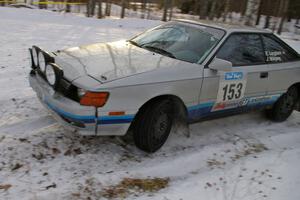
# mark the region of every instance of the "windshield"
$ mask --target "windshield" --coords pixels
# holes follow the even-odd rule
[[[135,37],[130,42],[135,45],[166,56],[193,63],[201,63],[215,46],[216,46],[225,33],[225,31],[218,29],[200,25],[187,24],[183,23],[174,22],[170,22],[153,29]]]

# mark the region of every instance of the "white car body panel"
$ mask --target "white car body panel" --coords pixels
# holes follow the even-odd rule
[[[208,65],[214,57],[217,51],[228,37],[232,33],[238,32],[249,33],[270,33],[266,31],[254,29],[240,29],[221,27],[226,31],[225,35],[201,64],[195,63],[194,64],[168,57],[137,47],[125,41],[120,41],[109,43],[96,44],[77,47],[55,52],[55,63],[63,69],[65,78],[70,81],[74,85],[85,90],[102,92],[109,92],[109,98],[106,104],[102,107],[97,109],[95,114],[93,108],[88,114],[84,112],[77,114],[82,115],[82,119],[96,120],[95,129],[93,134],[102,135],[125,135],[128,129],[135,116],[143,105],[152,99],[160,96],[169,95],[179,98],[185,106],[190,121],[195,121],[205,116],[221,114],[226,110],[220,110],[212,111],[217,106],[216,102],[219,97],[218,92],[226,72],[209,69]],[[245,81],[247,82],[241,103],[246,103],[240,107],[246,106],[256,106],[262,104],[271,105],[292,85],[300,82],[300,61],[294,62],[235,67],[231,68],[233,73],[243,73]],[[109,112],[126,112],[121,116],[110,116]],[[261,74],[268,71],[268,77],[262,79]],[[197,22],[184,21],[179,23],[193,23],[193,27]],[[33,89],[37,82],[31,81]],[[78,104],[79,110],[85,107]],[[64,105],[60,107],[64,111]],[[44,92],[35,90],[39,93]],[[30,77],[32,80],[36,77]]]

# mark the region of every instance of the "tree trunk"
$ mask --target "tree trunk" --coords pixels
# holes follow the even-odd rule
[[[39,0],[38,3],[39,1],[39,6],[38,4],[39,9],[47,9],[47,7],[46,0]]]
[[[98,0],[98,13],[97,18],[99,19],[103,18],[102,9],[102,0]]]
[[[261,17],[262,10],[263,0],[260,0],[260,4],[259,5],[257,14],[256,21],[255,25],[259,25]]]
[[[110,16],[111,10],[111,5],[110,0],[106,0],[105,13],[106,16]]]
[[[169,15],[169,21],[171,21],[173,16],[173,0],[169,0],[169,4],[170,2],[169,7],[170,10]]]
[[[164,0],[164,9],[162,21],[167,21],[167,14],[168,10],[169,0]]]
[[[265,24],[264,27],[265,29],[269,28],[270,24],[270,20],[271,18],[269,14],[268,16],[266,16]]]
[[[96,0],[91,0],[91,16],[94,16],[95,14]]]
[[[277,33],[278,34],[280,35],[282,32],[283,27],[285,19],[287,18],[288,11],[289,5],[290,0],[289,2],[289,0],[285,0],[284,4],[283,5],[282,14],[279,26]]]
[[[199,19],[206,19],[207,15],[208,3],[209,2],[205,0],[204,2],[203,0],[198,4],[199,10]]]
[[[209,19],[209,20],[213,20],[215,15],[216,9],[217,0],[213,0],[212,5],[210,10]]]
[[[262,0],[248,0],[247,5],[245,16],[246,18],[245,25],[249,26],[253,26],[253,23],[255,15],[258,13],[258,8],[260,4],[260,1]]]
[[[66,13],[71,12],[71,8],[69,2],[69,0],[64,1],[66,2],[65,12],[68,12]]]
[[[145,18],[146,8],[146,0],[141,0],[141,11],[142,13],[141,18],[144,19]]]
[[[86,6],[86,16],[89,17],[90,17],[90,2],[91,4],[90,0],[88,0]]]
[[[119,17],[124,18],[125,16],[125,8],[126,4],[125,0],[122,0],[121,3],[122,7],[121,12],[121,16]]]
[[[150,18],[151,7],[149,3],[148,5],[148,0],[146,0],[146,7],[147,15],[147,19],[151,19]]]
[[[223,22],[226,22],[227,16],[229,11],[230,5],[230,0],[226,0],[225,2],[225,6],[223,16]]]

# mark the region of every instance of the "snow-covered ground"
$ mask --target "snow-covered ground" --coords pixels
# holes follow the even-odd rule
[[[259,199],[282,200],[300,200],[300,175],[299,171],[300,161],[300,114],[295,112],[285,123],[273,123],[265,119],[261,113],[252,113],[195,124],[191,126],[191,137],[187,137],[180,131],[175,131],[161,150],[154,154],[149,155],[137,150],[131,142],[126,145],[116,138],[102,137],[83,137],[67,131],[58,125],[40,104],[28,84],[29,62],[27,48],[33,45],[37,45],[50,51],[67,47],[104,41],[110,41],[128,38],[150,27],[157,25],[160,21],[146,21],[138,19],[115,20],[111,19],[98,20],[41,10],[0,8],[0,195],[0,199],[44,200],[69,199],[100,199],[104,187],[116,184],[124,178],[169,178],[169,183],[167,187],[157,192],[135,192],[126,199],[193,200],[205,199],[222,200],[252,200]],[[300,51],[300,42],[287,40],[294,46]]]

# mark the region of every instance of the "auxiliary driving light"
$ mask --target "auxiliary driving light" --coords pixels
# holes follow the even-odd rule
[[[44,54],[41,50],[38,54],[38,61],[40,69],[42,72],[45,72],[46,68],[46,63]]]

